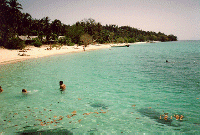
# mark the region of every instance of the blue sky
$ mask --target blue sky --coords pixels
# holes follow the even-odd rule
[[[51,21],[57,19],[61,20],[62,23],[71,25],[86,18],[92,18],[99,22],[103,25],[110,24],[114,24],[120,26],[129,26],[148,31],[162,32],[166,34],[173,34],[177,36],[179,40],[200,40],[200,0],[17,0],[21,4],[23,8],[22,12],[30,13],[33,18],[40,19],[47,16],[50,17]]]

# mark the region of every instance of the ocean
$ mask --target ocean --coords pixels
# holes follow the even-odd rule
[[[176,42],[165,42],[155,43],[133,44],[129,47],[114,47],[105,49],[76,53],[72,53],[28,60],[16,63],[4,65],[0,65],[0,85],[4,90],[0,95],[0,134],[59,134],[173,134],[200,134],[200,41],[178,41]],[[59,86],[59,81],[63,81],[66,86],[66,91],[60,91]],[[174,115],[184,115],[182,120],[174,118]],[[21,94],[22,89],[27,89],[29,94]],[[167,120],[164,119],[164,115],[168,116]]]

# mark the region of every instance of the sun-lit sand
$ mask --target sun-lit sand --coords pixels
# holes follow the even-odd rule
[[[25,51],[26,52],[21,52],[22,50],[5,49],[1,48],[0,49],[0,64],[4,64],[13,63],[21,61],[28,59],[34,58],[38,58],[48,56],[62,54],[69,53],[80,52],[84,52],[83,46],[62,46],[61,48],[57,48],[55,47],[51,49],[53,50],[49,50],[46,48],[50,48],[50,45],[44,45],[40,47],[28,46],[24,49]],[[99,49],[110,48],[111,46],[118,45],[125,45],[125,43],[121,43],[123,44],[106,44],[88,45],[85,49],[85,51],[95,50]],[[142,44],[147,42],[137,42],[133,44]],[[22,55],[24,56],[21,56]]]
[[[6,49],[0,48],[0,64],[5,64],[17,62],[32,58],[37,58],[54,55],[69,53],[78,52],[82,52],[84,51],[82,46],[75,47],[73,46],[62,46],[60,49],[55,47],[51,50],[47,50],[47,48],[51,47],[49,45],[44,45],[41,47],[27,46],[25,49],[26,52],[20,52],[23,50],[16,50]],[[106,45],[100,44],[102,45],[89,45],[85,48],[85,52],[86,51],[101,49],[106,48],[110,48],[110,45]],[[19,56],[21,55],[26,55],[24,56]]]

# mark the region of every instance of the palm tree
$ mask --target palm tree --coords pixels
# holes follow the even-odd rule
[[[62,28],[62,24],[60,20],[55,19],[51,24],[51,28],[53,33],[56,34],[58,35],[56,36],[59,36]]]
[[[18,3],[17,0],[11,0],[7,3],[9,4],[11,9],[16,10],[23,9],[21,4]]]
[[[6,22],[8,17],[7,14],[8,16],[8,12],[9,6],[8,8],[7,1],[5,0],[0,0],[0,15],[1,17],[0,22],[0,26],[4,26],[2,25],[8,23]],[[0,32],[2,29],[2,27],[0,27]]]
[[[31,25],[32,21],[32,18],[30,14],[28,13],[23,13],[22,18],[22,27],[20,28],[22,32],[21,34],[26,35],[28,34],[29,35]]]
[[[21,20],[22,12],[21,14],[20,9],[22,9],[22,5],[17,2],[17,0],[12,0],[8,1],[8,4],[10,8],[10,15],[9,22],[11,26],[12,27],[13,27],[14,36],[16,33],[19,26],[20,28],[21,22],[22,24]]]
[[[0,6],[6,6],[7,2],[7,0],[0,0]]]
[[[33,21],[32,19],[31,28],[31,35],[36,36],[37,36],[40,31],[40,24],[39,20],[35,19]]]
[[[5,47],[9,39],[10,38],[15,36],[17,32],[18,26],[19,28],[22,22],[21,21],[22,12],[21,14],[20,8],[21,10],[22,8],[21,4],[18,3],[17,0],[0,0],[0,17],[1,15],[0,24],[0,37],[2,41],[2,45]]]
[[[1,17],[0,22],[0,46],[4,46],[5,45],[7,41],[9,36],[8,35],[9,30],[9,26],[7,22],[8,22],[8,12],[9,6],[8,8],[7,1],[5,0],[0,0],[0,19]]]
[[[50,20],[48,16],[43,18],[42,19],[43,28],[43,32],[46,36],[50,34],[51,34],[50,24]]]

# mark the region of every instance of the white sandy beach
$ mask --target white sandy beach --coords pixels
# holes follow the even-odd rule
[[[48,47],[49,49],[49,45],[44,45],[41,47],[27,46],[25,49],[26,52],[19,52],[22,50],[16,50],[6,49],[0,48],[0,64],[4,64],[13,63],[21,61],[28,59],[34,58],[38,58],[48,56],[60,54],[70,53],[77,52],[82,52],[84,51],[82,46],[78,46],[76,49],[74,46],[63,46],[59,49],[56,49],[56,47],[52,48],[52,50],[47,50]],[[85,50],[85,51],[101,49],[106,48],[110,48],[110,45],[104,45],[100,44],[102,45],[88,45]],[[27,55],[25,56],[19,56],[23,54]]]
[[[61,54],[70,53],[78,52],[82,52],[84,51],[82,46],[78,46],[76,49],[74,46],[63,46],[59,49],[56,49],[56,47],[52,48],[52,50],[48,50],[46,49],[50,47],[49,45],[44,45],[40,47],[28,46],[25,48],[26,52],[19,52],[22,50],[18,50],[6,49],[0,48],[0,64],[4,64],[13,63],[21,61],[28,59],[34,58],[38,58],[48,56]],[[86,51],[95,50],[100,49],[109,48],[114,45],[124,45],[122,44],[100,44],[96,45],[88,45],[85,50]],[[135,45],[138,44],[143,44],[147,42],[136,42]],[[27,55],[25,56],[19,56],[23,54]]]

